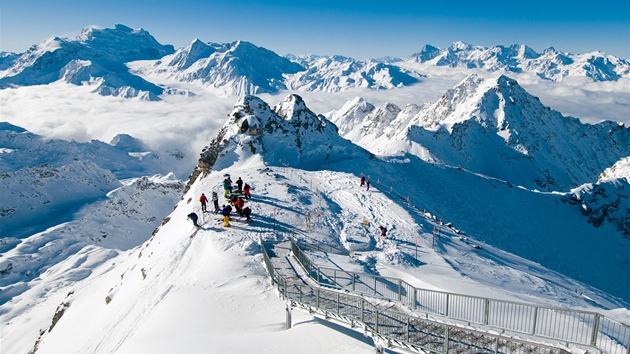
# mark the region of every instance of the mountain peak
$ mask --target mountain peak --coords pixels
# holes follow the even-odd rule
[[[255,154],[260,154],[269,165],[287,165],[311,169],[318,169],[324,164],[351,158],[371,156],[368,152],[339,136],[336,126],[327,121],[324,117],[311,111],[300,96],[292,94],[288,96],[272,109],[268,104],[258,97],[250,95],[244,96],[238,100],[228,120],[220,130],[216,138],[201,153],[199,168],[223,169],[234,163],[234,157],[239,155],[241,160]]]
[[[302,120],[311,118],[317,115],[310,110],[306,106],[306,104],[302,98],[302,97],[296,94],[290,94],[280,103],[273,109],[283,118],[288,121]]]
[[[465,51],[469,50],[473,48],[473,46],[462,41],[457,41],[453,43],[452,43],[450,47],[452,49],[456,51]]]
[[[135,30],[121,24],[117,24],[112,28],[101,29],[96,27],[86,27],[76,39],[94,49],[106,52],[111,56],[116,56],[126,61],[153,59],[158,59],[175,51],[172,45],[162,45],[147,31],[141,28]]]

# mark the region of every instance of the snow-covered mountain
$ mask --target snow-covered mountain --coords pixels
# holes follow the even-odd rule
[[[412,85],[419,82],[422,75],[385,62],[375,61],[361,61],[341,56],[321,56],[310,55],[306,56],[287,56],[308,69],[287,76],[287,86],[291,89],[302,91],[329,92],[337,92],[356,87],[362,87],[372,89],[389,89]]]
[[[305,69],[298,64],[280,56],[271,51],[244,41],[237,41],[229,44],[205,43],[197,39],[186,47],[179,49],[173,54],[165,57],[143,72],[160,74],[184,82],[190,82],[209,88],[223,96],[239,96],[260,93],[275,93],[286,88],[283,78],[283,74],[291,74]]]
[[[624,178],[630,178],[630,157],[626,157],[621,159],[611,167],[607,169],[599,176],[598,181],[609,180],[607,179]]]
[[[289,89],[301,91],[336,92],[355,87],[363,87],[373,89],[387,89],[406,86],[419,82],[420,75],[392,65],[379,62],[361,61],[339,56],[326,57],[322,56],[293,56],[281,57],[275,53],[247,42],[240,41],[228,44],[204,43],[197,39],[189,45],[158,61],[151,67],[140,70],[143,74],[155,74],[185,82],[194,83],[212,90],[223,96],[241,96],[250,94],[273,93]]]
[[[3,172],[1,176],[3,192],[5,196],[0,203],[0,216],[2,220],[0,231],[4,238],[15,237],[14,233],[28,234],[41,225],[42,221],[47,221],[58,218],[62,213],[104,196],[109,191],[120,186],[120,182],[109,172],[88,161],[75,161],[57,168],[50,165],[43,165],[32,167],[26,167],[14,172]],[[23,224],[30,219],[27,225]]]
[[[508,47],[499,45],[490,48],[472,45],[461,42],[456,42],[447,48],[442,49],[429,45],[425,45],[420,52],[414,54],[405,60],[410,61],[431,64],[437,66],[455,67],[471,69],[478,68],[493,72],[501,70],[515,73],[532,72],[544,79],[560,81],[567,77],[587,77],[595,81],[615,81],[623,77],[630,78],[630,61],[599,52],[594,52],[583,54],[562,53],[552,47],[545,49],[542,53],[538,53],[525,45],[516,44]]]
[[[181,196],[183,182],[172,175],[135,178],[120,182],[107,171],[87,162],[78,162],[56,169],[46,166],[28,168],[3,176],[2,187],[9,199],[4,198],[1,203],[0,210],[11,212],[0,214],[2,222],[0,248],[3,255],[0,264],[1,275],[0,280],[0,305],[31,289],[45,296],[45,290],[40,288],[41,281],[50,273],[50,268],[58,264],[69,263],[63,274],[54,275],[61,283],[56,286],[66,285],[60,279],[72,274],[73,280],[79,280],[90,274],[82,268],[82,263],[71,259],[86,259],[97,254],[101,257],[97,262],[104,262],[122,252],[140,245],[162,221],[164,215],[171,211],[172,207]]]
[[[180,151],[160,154],[153,152],[140,141],[126,134],[115,136],[109,144],[96,140],[89,142],[66,141],[59,139],[47,139],[6,122],[0,122],[0,171],[13,172],[27,166],[32,167],[44,164],[54,167],[58,167],[69,164],[74,161],[91,161],[100,167],[109,171],[120,179],[128,178],[143,175],[151,175],[161,173],[167,168],[180,175],[187,174],[187,170],[182,171],[177,163],[186,156]]]
[[[23,278],[27,271],[32,281],[10,287],[11,299],[0,305],[5,331],[2,344],[11,351],[86,353],[98,351],[124,353],[143,351],[163,353],[181,350],[192,353],[207,352],[209,347],[226,353],[268,349],[281,353],[292,353],[299,344],[305,353],[348,349],[358,336],[324,343],[313,343],[313,332],[333,339],[329,326],[321,326],[307,314],[293,313],[301,325],[283,332],[284,305],[267,282],[258,240],[262,236],[276,241],[287,231],[316,241],[356,250],[355,258],[341,261],[321,253],[320,258],[343,268],[408,279],[420,287],[518,301],[605,312],[607,316],[630,317],[624,309],[628,302],[628,241],[608,220],[596,226],[588,221],[578,197],[589,207],[600,207],[584,193],[540,193],[454,167],[429,163],[412,154],[377,157],[339,136],[337,126],[311,110],[300,96],[290,95],[273,107],[257,96],[240,97],[225,124],[200,155],[199,165],[186,190],[173,211],[169,202],[147,199],[118,198],[111,192],[102,208],[86,209],[79,221],[114,228],[118,220],[138,214],[137,222],[144,223],[146,203],[165,206],[164,219],[153,233],[147,230],[122,235],[144,236],[144,242],[133,249],[133,242],[106,229],[107,238],[72,223],[50,229],[43,234],[80,236],[81,251],[59,261],[60,241],[48,242],[36,236],[10,253],[23,263],[3,267],[3,276]],[[252,198],[245,203],[253,209],[253,224],[233,215],[230,228],[223,228],[217,215],[200,212],[198,197],[202,192],[221,191],[225,174],[241,178],[252,186]],[[357,115],[378,111],[367,127],[377,129],[380,121],[394,122],[402,112],[389,105],[379,110],[358,99],[354,110]],[[197,230],[185,218],[191,211],[199,214],[203,226]],[[36,257],[17,258],[30,249],[43,253],[41,267]],[[135,151],[135,142],[122,135],[116,142]],[[147,190],[148,180],[139,180],[130,186],[131,190]],[[378,225],[389,228],[389,239],[379,239]],[[361,174],[373,183],[369,190],[358,185]],[[511,86],[516,83],[504,77],[492,83]],[[313,220],[312,230],[305,230],[309,212]],[[359,341],[355,351],[373,349]],[[515,90],[516,102],[525,103]],[[111,219],[97,219],[111,212]],[[419,245],[419,252],[414,256],[414,244]]]
[[[265,161],[271,164],[289,166],[308,170],[317,169],[327,164],[355,157],[368,157],[372,154],[338,136],[336,126],[327,121],[322,115],[318,115],[311,111],[299,95],[289,95],[280,103],[272,108],[265,102],[255,96],[245,96],[238,101],[230,115],[230,119],[220,130],[218,136],[201,152],[200,167],[214,168],[219,158],[227,154],[234,154],[237,146],[238,156],[249,156],[257,153],[265,155]],[[230,166],[221,165],[217,168],[224,169]]]
[[[504,76],[486,80],[473,75],[445,93],[440,100],[420,106],[410,105],[402,109],[392,104],[377,108],[359,98],[349,102],[330,116],[330,120],[339,126],[340,134],[378,155],[411,153],[428,161],[446,164],[505,181],[512,184],[545,191],[567,191],[582,184],[597,180],[598,175],[621,159],[630,155],[630,129],[619,123],[606,121],[594,125],[581,123],[577,118],[565,117],[560,113],[552,110],[522,88],[516,81]]]
[[[57,139],[47,140],[22,128],[2,121],[0,125],[0,167],[2,190],[6,194],[0,202],[0,233],[5,241],[10,238],[19,239],[71,218],[73,212],[85,205],[104,198],[111,190],[121,187],[121,180],[168,173],[167,169],[176,168],[175,160],[182,157],[162,157],[147,150],[143,143],[126,134],[114,137],[112,145],[95,140],[88,143],[81,143]]]
[[[7,69],[12,66],[14,62],[19,56],[18,54],[10,52],[2,52],[4,51],[0,52],[0,71],[2,71]]]
[[[626,268],[623,260],[630,256],[624,244],[630,241],[630,229],[626,214],[630,211],[626,180],[618,179],[607,187],[602,183],[574,191],[566,190],[550,194],[522,188],[515,188],[510,180],[503,180],[455,165],[448,167],[439,164],[427,163],[410,154],[380,159],[359,150],[347,141],[339,141],[336,129],[316,129],[327,121],[309,111],[299,96],[291,95],[272,109],[263,101],[251,95],[239,100],[229,120],[209,146],[201,154],[199,170],[227,170],[235,161],[260,154],[267,164],[311,170],[330,169],[368,177],[372,182],[417,200],[420,205],[430,206],[434,213],[457,224],[480,240],[579,278],[593,284],[597,283],[618,294],[624,293],[614,280],[606,285],[598,282],[595,269]],[[575,265],[571,258],[555,257],[571,240],[592,247],[594,242],[600,242],[601,251],[617,255],[604,262],[593,259],[598,265]],[[496,81],[490,81],[482,93],[507,91],[519,102],[524,103],[523,89],[514,87],[514,91],[505,90],[516,82],[500,76]],[[389,126],[397,126],[393,121],[398,111],[387,105],[384,110],[374,109],[376,118],[364,120],[369,128],[379,131],[379,123]],[[547,121],[549,132],[558,128],[555,139],[560,141],[567,125]],[[598,198],[597,188],[608,188],[609,199],[595,203]],[[528,138],[543,144],[551,139],[540,132]],[[523,174],[527,174],[526,168],[533,168],[533,163],[529,165],[513,165],[512,168]],[[587,259],[592,258],[591,247],[575,251]],[[463,134],[460,140],[474,147],[480,144]],[[582,166],[589,166],[575,157],[563,159]],[[487,151],[490,157],[486,164],[500,163]],[[563,116],[553,114],[547,118],[565,120]],[[586,206],[601,212],[584,213]],[[526,130],[519,126],[520,131],[532,133],[537,129]],[[542,163],[550,158],[535,157]],[[621,135],[622,141],[630,141],[629,137]],[[609,143],[612,149],[619,141]],[[352,229],[352,224],[340,227]],[[341,231],[342,236],[353,231]],[[596,181],[596,172],[590,181]],[[295,115],[295,111],[308,113]],[[603,264],[609,261],[617,265]],[[585,135],[593,134],[587,129]],[[571,167],[556,167],[561,170]],[[484,129],[491,130],[491,124]],[[622,278],[627,276],[617,273]]]
[[[123,25],[117,25],[112,29],[98,29],[91,27],[85,29],[78,37],[71,39],[54,37],[35,45],[17,58],[10,61],[11,65],[0,75],[0,89],[18,86],[43,85],[60,80],[78,85],[89,84],[97,87],[93,90],[99,94],[126,97],[139,97],[150,100],[157,100],[159,95],[163,93],[164,89],[137,76],[130,73],[125,63],[138,60],[158,59],[175,51],[171,45],[161,45],[146,31],[132,29]]]
[[[77,281],[86,277],[92,272],[89,268],[115,257],[121,252],[135,247],[146,240],[181,196],[185,184],[173,174],[151,175],[171,166],[167,161],[160,162],[156,154],[144,150],[145,145],[127,134],[114,137],[112,145],[95,140],[89,143],[80,143],[61,140],[47,140],[20,127],[4,122],[0,126],[0,221],[0,304],[4,304],[26,292],[34,291],[44,297],[51,286],[66,286],[68,281]],[[64,265],[61,274],[50,271],[60,264]],[[41,285],[44,277],[49,284]]]

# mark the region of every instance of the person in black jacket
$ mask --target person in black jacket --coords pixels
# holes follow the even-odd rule
[[[187,218],[191,220],[194,226],[199,228],[201,226],[199,225],[198,224],[198,218],[197,214],[193,212],[187,215]]]

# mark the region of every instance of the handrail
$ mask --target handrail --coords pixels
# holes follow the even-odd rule
[[[306,239],[305,243],[310,242],[307,246],[312,247],[321,252],[329,252],[333,253],[334,250],[338,254],[348,254],[347,250],[337,247],[331,244],[325,243],[321,241],[308,236],[303,233],[299,233],[300,236],[300,238]],[[295,232],[280,232],[284,239],[291,239],[295,238],[294,235],[299,234]],[[318,245],[320,244],[325,245],[325,247]],[[295,239],[299,242],[299,239]]]
[[[317,266],[304,254],[297,243],[291,238],[292,252],[311,278],[321,286],[343,290],[364,295],[376,296],[401,303],[415,310],[420,310],[427,314],[439,315],[458,320],[545,338],[594,347],[606,353],[630,354],[630,326],[606,317],[600,313],[535,305],[418,288],[400,279],[353,272]]]
[[[324,314],[326,319],[333,315],[339,319],[350,323],[353,328],[357,325],[361,326],[374,337],[385,339],[391,344],[397,345],[402,347],[447,354],[473,350],[477,352],[514,352],[568,354],[566,350],[560,348],[478,331],[411,316],[386,310],[380,310],[363,297],[289,281],[276,272],[265,247],[261,236],[260,240],[264,261],[272,282],[277,288],[281,297],[290,300],[293,305],[298,305],[311,311],[317,310]]]

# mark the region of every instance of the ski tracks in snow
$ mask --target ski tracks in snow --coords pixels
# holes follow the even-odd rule
[[[355,250],[370,251],[383,247],[379,226],[385,226],[389,231],[387,237],[399,239],[412,239],[419,233],[419,228],[407,211],[395,203],[373,184],[368,191],[366,186],[360,186],[359,178],[353,175],[338,173],[334,173],[322,171],[318,173],[317,179],[322,192],[340,209],[338,219],[343,228],[340,233],[343,242],[347,248],[353,243]]]

